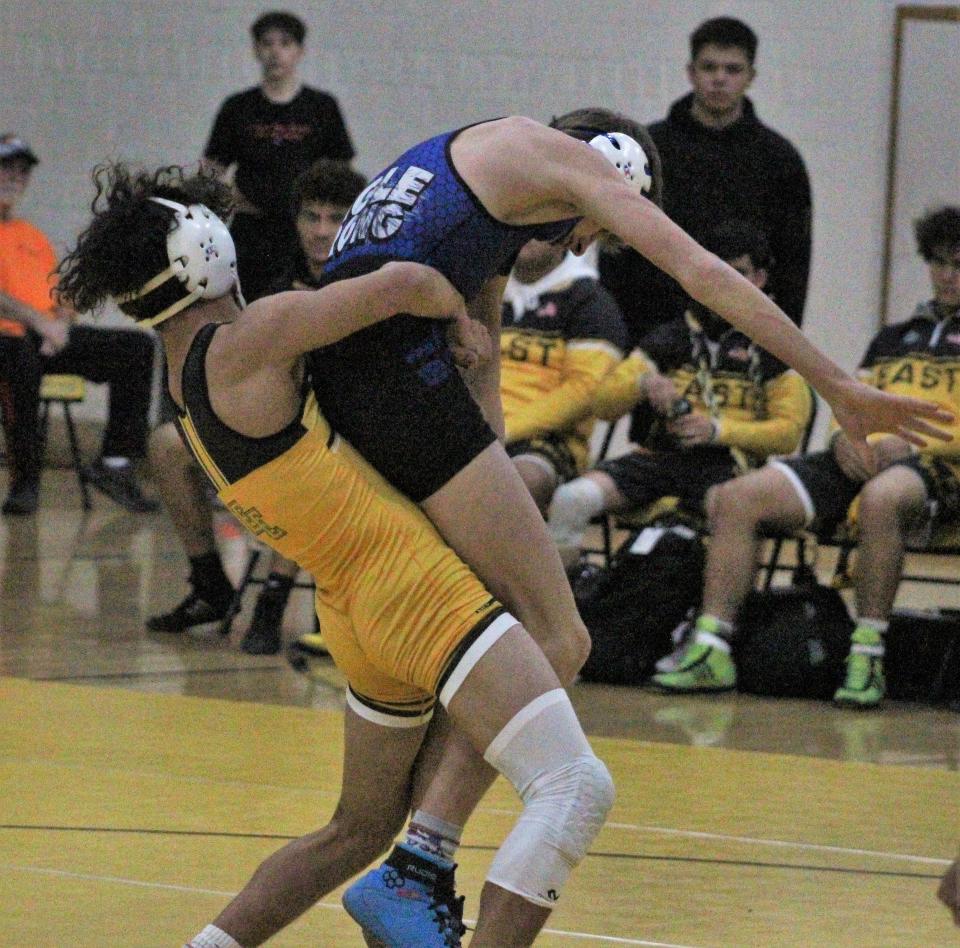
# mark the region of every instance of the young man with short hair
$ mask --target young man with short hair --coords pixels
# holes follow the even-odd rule
[[[900,580],[905,546],[910,538],[923,535],[931,526],[960,520],[960,420],[953,421],[954,441],[931,443],[919,450],[893,433],[870,437],[870,455],[855,451],[844,431],[836,430],[826,451],[771,461],[764,468],[716,488],[710,504],[711,541],[708,555],[702,611],[690,630],[676,667],[653,676],[654,684],[672,692],[717,691],[735,687],[737,673],[730,653],[737,613],[755,579],[758,536],[763,528],[789,532],[807,525],[827,534],[846,519],[851,503],[857,498],[858,557],[855,583],[857,616],[844,682],[833,697],[837,703],[862,708],[879,705],[885,695],[884,638]],[[960,391],[954,381],[960,366],[960,207],[943,207],[922,216],[915,225],[918,253],[927,265],[933,297],[919,305],[909,320],[884,327],[872,340],[860,365],[860,378],[886,392],[930,397],[960,418]]]
[[[767,291],[798,326],[802,321],[811,256],[812,201],[809,180],[801,155],[788,140],[760,120],[747,93],[756,75],[757,36],[747,24],[729,16],[703,21],[690,36],[690,57],[685,71],[692,91],[672,104],[665,118],[648,126],[664,165],[664,209],[670,218],[701,243],[724,220],[735,218],[753,221],[768,237],[772,254]],[[601,277],[621,304],[635,343],[639,335],[683,313],[687,300],[677,285],[631,251],[617,256],[601,255]]]
[[[294,252],[296,237],[289,210],[293,180],[320,158],[350,161],[355,154],[338,103],[332,95],[302,84],[299,70],[304,54],[306,27],[302,20],[290,13],[274,11],[260,16],[251,27],[254,54],[262,69],[261,83],[227,98],[217,114],[203,160],[225,178],[232,175],[236,208],[230,229],[237,246],[239,272],[244,294],[250,299],[258,299],[287,267]]]
[[[444,132],[411,147],[378,174],[352,207],[337,236],[324,277],[332,282],[377,269],[392,260],[412,260],[436,267],[463,293],[471,316],[488,328],[497,358],[480,368],[471,384],[454,369],[444,336],[401,315],[309,355],[311,380],[318,403],[334,427],[393,485],[419,504],[451,546],[498,597],[516,611],[564,684],[573,680],[586,658],[590,641],[545,522],[505,450],[499,350],[503,286],[518,249],[530,239],[550,240],[579,256],[598,238],[632,246],[676,279],[692,297],[752,337],[757,344],[807,376],[833,406],[861,450],[868,430],[897,430],[918,441],[917,431],[932,434],[929,418],[952,417],[920,399],[897,399],[856,382],[815,348],[765,294],[670,221],[657,206],[661,180],[657,151],[644,128],[624,115],[597,107],[565,113],[548,126],[518,115]],[[461,827],[495,774],[454,729],[420,807],[451,826]],[[404,909],[401,896],[389,907],[391,865],[370,874],[380,880],[382,914],[361,921],[366,927]]]

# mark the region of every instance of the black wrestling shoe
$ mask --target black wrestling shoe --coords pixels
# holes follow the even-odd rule
[[[280,652],[282,637],[281,629],[283,616],[289,596],[289,586],[282,589],[274,589],[267,585],[263,590],[257,600],[250,625],[240,644],[241,651],[254,655],[273,655]]]
[[[196,589],[192,589],[185,599],[170,612],[148,618],[145,624],[147,629],[155,632],[180,633],[196,626],[222,621],[227,617],[232,605],[232,592],[229,598],[214,604],[202,597]]]
[[[159,502],[144,495],[138,482],[132,465],[128,464],[118,467],[110,467],[101,460],[98,461],[86,467],[85,473],[87,482],[99,490],[115,502],[130,512],[139,513],[156,512],[160,507]]]

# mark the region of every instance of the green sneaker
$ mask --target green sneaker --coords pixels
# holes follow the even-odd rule
[[[662,689],[673,692],[715,692],[731,690],[736,686],[736,669],[732,659],[726,651],[714,645],[695,640],[688,648],[679,665],[675,671],[659,673],[653,676],[651,681]]]
[[[863,708],[877,707],[885,696],[885,679],[883,665],[884,647],[881,635],[874,629],[857,628],[851,638],[851,649],[846,661],[846,676],[844,684],[835,692],[834,702],[841,705]]]

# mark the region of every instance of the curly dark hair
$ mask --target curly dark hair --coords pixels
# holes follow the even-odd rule
[[[936,254],[946,249],[950,254],[960,247],[960,207],[952,206],[943,206],[929,211],[913,222],[918,252],[923,259],[928,262],[932,261]]]
[[[81,312],[99,309],[107,299],[135,291],[168,266],[166,239],[175,218],[172,210],[149,199],[153,197],[166,198],[186,205],[203,204],[218,216],[225,217],[231,210],[231,191],[212,172],[203,170],[189,176],[181,166],[165,166],[153,171],[133,170],[122,163],[99,164],[91,173],[96,195],[91,204],[93,218],[56,270],[58,277],[57,296]],[[183,295],[177,281],[171,281],[150,295],[153,308],[158,312]],[[135,318],[146,318],[147,313],[131,312]]]

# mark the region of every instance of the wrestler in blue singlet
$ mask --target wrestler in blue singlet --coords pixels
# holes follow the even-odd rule
[[[427,498],[496,439],[453,364],[443,323],[399,315],[309,355],[309,368],[319,406],[333,427],[396,487],[416,502]],[[523,226],[508,225],[493,218],[454,169],[449,150],[458,130],[437,136],[411,148],[372,181],[352,205],[339,230],[324,275],[324,284],[369,272],[392,260],[410,260],[433,266],[447,277],[469,302],[491,276],[508,274],[519,248],[531,239],[553,240],[566,236],[577,221],[571,220]]]

